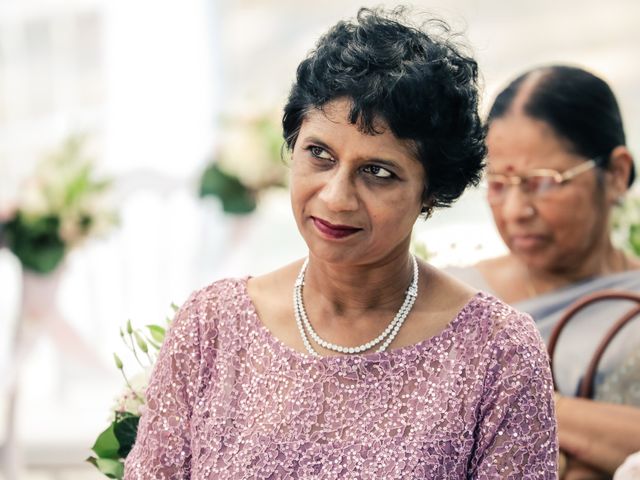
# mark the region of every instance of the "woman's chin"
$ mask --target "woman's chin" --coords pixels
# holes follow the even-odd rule
[[[310,255],[315,258],[324,262],[334,263],[338,263],[347,261],[354,256],[354,248],[340,245],[335,245],[317,238],[311,238],[305,237],[305,241]]]
[[[512,250],[513,255],[519,259],[529,270],[546,271],[551,271],[555,262],[551,261],[546,253],[542,251],[520,250]]]

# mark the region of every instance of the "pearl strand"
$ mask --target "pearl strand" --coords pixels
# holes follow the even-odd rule
[[[302,323],[298,309],[294,308],[295,319],[304,345],[310,355],[318,357],[320,356],[313,348],[310,343],[307,336]],[[294,288],[294,296],[293,294],[294,305],[296,305],[297,299],[296,292]]]
[[[361,345],[353,347],[346,347],[329,342],[323,339],[316,333],[308,319],[302,297],[302,290],[305,275],[308,264],[308,259],[305,260],[295,283],[293,297],[295,318],[304,346],[311,355],[319,356],[309,341],[309,336],[319,345],[327,349],[341,353],[354,354],[363,352],[381,344],[377,351],[382,352],[392,343],[410,312],[415,302],[418,292],[418,263],[413,255],[413,276],[412,281],[407,291],[402,305],[390,323],[380,335],[374,339]]]

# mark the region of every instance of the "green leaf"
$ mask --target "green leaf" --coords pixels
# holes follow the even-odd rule
[[[114,428],[116,423],[114,420],[98,437],[92,449],[98,457],[115,459],[119,458],[118,450],[120,449],[120,444],[115,434]]]
[[[253,212],[257,208],[257,203],[254,197],[248,192],[239,192],[236,194],[222,199],[223,209],[225,213],[241,215]]]
[[[118,460],[106,458],[100,458],[90,457],[85,460],[93,465],[103,474],[109,478],[121,480],[124,476],[124,466],[123,462]]]
[[[140,417],[127,412],[123,412],[118,414],[114,423],[114,433],[120,445],[118,453],[122,458],[126,458],[135,443],[138,425]]]
[[[223,171],[214,163],[208,167],[202,175],[200,187],[200,196],[203,197],[209,195],[218,197],[222,203],[223,209],[226,213],[237,214],[245,214],[254,211],[256,207],[256,201],[254,196],[250,190],[240,182],[238,178]]]
[[[74,178],[69,183],[65,192],[64,205],[65,207],[69,208],[76,204],[80,203],[81,197],[85,195],[90,188],[91,182],[91,167],[88,163],[84,165],[81,165]]]
[[[235,190],[242,190],[244,187],[238,178],[225,172],[215,163],[213,163],[206,168],[201,178],[200,187],[200,196],[203,197],[209,195],[213,195],[222,198],[230,194]]]
[[[146,342],[140,333],[137,330],[133,332],[138,347],[142,352],[147,353],[148,351],[148,346]]]
[[[103,179],[99,180],[94,180],[92,186],[92,190],[95,192],[103,192],[107,190],[111,186],[113,182],[112,179]]]
[[[148,325],[145,327],[147,327],[150,333],[152,338],[157,342],[161,343],[163,342],[165,337],[166,331],[165,329],[157,325]]]
[[[34,219],[28,218],[22,214],[18,214],[4,226],[4,235],[8,246],[26,269],[42,274],[50,273],[60,264],[64,257],[66,252],[64,243],[58,233],[60,222],[58,216],[47,216]]]
[[[114,361],[116,365],[117,369],[122,370],[123,368],[123,363],[119,357],[116,353],[113,353]]]

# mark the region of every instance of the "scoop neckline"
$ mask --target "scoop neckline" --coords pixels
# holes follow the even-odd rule
[[[268,328],[260,318],[255,305],[248,292],[247,284],[251,276],[247,276],[240,279],[240,283],[250,308],[248,314],[261,332],[277,349],[301,360],[319,362],[341,362],[349,360],[370,361],[376,361],[401,356],[413,350],[417,353],[427,350],[437,341],[450,335],[451,333],[464,318],[464,314],[480,301],[487,299],[490,295],[482,291],[476,292],[456,314],[443,330],[435,335],[424,339],[416,343],[380,352],[371,352],[359,354],[343,355],[314,356],[300,351],[285,343]]]

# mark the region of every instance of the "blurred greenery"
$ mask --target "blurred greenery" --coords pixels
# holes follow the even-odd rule
[[[629,242],[631,250],[636,256],[640,257],[640,224],[635,224],[630,226],[629,233]]]
[[[614,209],[612,217],[612,225],[614,242],[630,254],[640,257],[640,193],[637,189],[628,193],[624,201]]]
[[[201,178],[200,189],[199,193],[201,197],[210,196],[218,197],[222,203],[222,206],[225,213],[234,214],[247,214],[253,212],[256,208],[257,204],[255,196],[251,191],[240,182],[238,178],[227,173],[221,170],[217,163],[213,163],[206,168]]]
[[[36,273],[43,274],[49,273],[54,270],[64,257],[66,250],[65,244],[59,235],[60,218],[52,215],[30,219],[19,212],[3,226],[4,241],[20,261],[23,267]]]
[[[120,397],[114,411],[113,419],[105,430],[99,434],[92,448],[96,456],[90,456],[85,460],[93,465],[104,475],[109,478],[120,479],[124,478],[124,462],[135,443],[140,416],[140,407],[145,404],[144,392],[148,378],[141,376],[143,384],[135,386],[135,381],[130,381],[125,373],[123,363],[118,354],[114,353],[113,358],[117,369],[122,373],[126,386],[124,392]],[[140,367],[148,373],[156,363],[158,353],[164,341],[166,332],[173,319],[167,317],[164,325],[152,324],[146,325],[148,335],[144,329],[134,328],[131,321],[127,320],[125,329],[120,328],[120,336],[125,346],[132,352]],[[173,302],[170,306],[174,313],[179,309]],[[154,349],[149,349],[149,344]]]
[[[126,412],[116,412],[115,420],[99,435],[92,449],[97,456],[87,458],[87,461],[93,465],[102,473],[109,478],[122,479],[124,475],[124,463],[123,459],[128,455],[135,442],[139,420],[139,416]]]
[[[6,245],[17,257],[24,268],[39,274],[51,273],[62,261],[69,250],[90,236],[104,233],[117,223],[117,215],[103,200],[106,191],[111,184],[110,180],[95,179],[93,163],[84,155],[84,138],[77,136],[72,136],[64,142],[60,149],[42,160],[25,183],[18,196],[15,209],[10,217],[0,223],[0,244]]]
[[[427,247],[426,243],[422,241],[418,241],[414,236],[411,242],[411,252],[418,258],[428,262],[432,258],[433,254]]]
[[[200,183],[200,196],[214,196],[220,199],[224,213],[239,215],[251,213],[257,208],[260,192],[270,188],[285,186],[288,171],[281,157],[283,142],[282,128],[279,121],[280,115],[265,113],[246,117],[239,116],[221,118],[222,130],[222,142],[216,156],[203,172]]]

